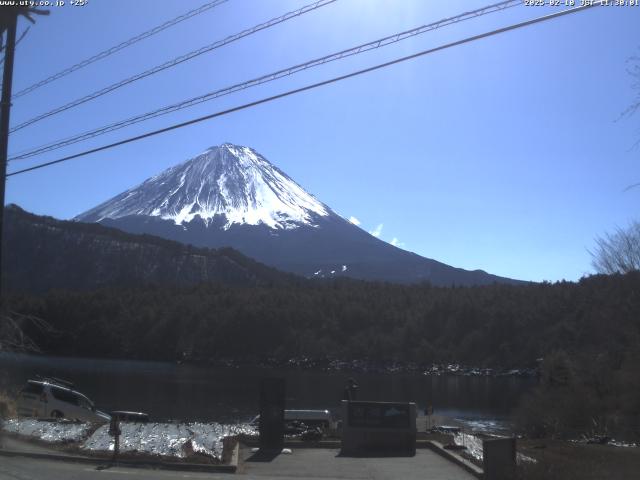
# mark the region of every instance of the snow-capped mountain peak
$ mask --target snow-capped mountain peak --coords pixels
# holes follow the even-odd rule
[[[199,217],[208,225],[214,218],[224,218],[224,229],[229,229],[233,224],[264,225],[274,229],[294,229],[302,225],[314,226],[314,217],[331,215],[330,208],[320,202],[284,173],[251,148],[227,143],[208,149],[195,157],[162,172],[139,185],[76,217],[80,221],[99,221],[135,215],[158,217],[183,225]]]
[[[231,247],[264,264],[307,277],[330,279],[341,276],[406,283],[428,282],[434,285],[477,285],[513,281],[478,271],[468,271],[450,266],[395,247],[364,231],[353,222],[342,217],[308,193],[292,179],[251,148],[226,143],[208,149],[193,158],[166,170],[135,187],[76,217],[79,221],[96,222],[135,234],[145,233],[196,246],[210,248]]]

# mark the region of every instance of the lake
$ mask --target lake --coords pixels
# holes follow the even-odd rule
[[[0,359],[0,385],[18,389],[35,374],[54,376],[72,381],[76,384],[76,388],[94,401],[98,408],[106,411],[119,410],[131,410],[147,412],[153,420],[215,421],[224,422],[248,421],[259,412],[259,381],[266,376],[281,376],[286,378],[286,408],[329,409],[336,412],[343,394],[344,385],[349,377],[355,378],[359,385],[358,400],[414,401],[422,412],[427,405],[433,405],[435,413],[455,418],[475,427],[497,429],[507,424],[511,413],[524,393],[536,384],[536,379],[516,377],[427,376],[420,374],[394,373],[364,374],[358,373],[305,371],[285,369],[212,367],[153,362],[57,357],[16,354],[1,354]]]

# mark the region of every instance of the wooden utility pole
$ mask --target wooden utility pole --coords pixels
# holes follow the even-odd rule
[[[13,71],[16,41],[16,34],[18,17],[22,16],[32,23],[35,23],[31,15],[49,15],[49,10],[40,10],[29,6],[17,5],[18,6],[0,8],[0,39],[6,30],[6,44],[4,50],[4,59],[2,93],[0,101],[0,308],[3,308],[3,283],[2,279],[3,265],[3,232],[5,197],[6,175],[8,154],[9,130],[12,90]]]
[[[4,54],[4,59],[2,93],[0,104],[0,307],[3,307],[3,284],[2,280],[3,264],[2,258],[4,250],[3,245],[3,231],[6,177],[9,135],[9,127],[11,104],[13,71],[17,23],[19,10],[3,12],[4,27],[7,33]]]

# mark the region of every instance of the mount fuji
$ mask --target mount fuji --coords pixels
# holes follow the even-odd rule
[[[306,191],[291,178],[251,148],[227,143],[208,149],[195,157],[168,169],[136,186],[77,216],[74,220],[82,222],[97,222],[132,233],[146,233],[197,246],[216,248],[230,246],[268,265],[307,277],[329,277],[340,276],[405,283],[428,282],[434,285],[479,285],[497,282],[512,283],[517,281],[492,275],[480,270],[469,271],[447,265],[395,247],[369,234],[343,218]]]

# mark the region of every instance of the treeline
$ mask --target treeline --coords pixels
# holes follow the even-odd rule
[[[227,358],[258,363],[267,359],[284,360],[295,357],[353,359],[424,363],[449,361],[490,367],[525,367],[551,352],[562,350],[569,354],[625,356],[640,346],[640,272],[624,275],[594,276],[573,282],[450,288],[394,285],[341,279],[325,283],[305,282],[283,286],[233,287],[211,284],[182,288],[161,287],[107,288],[89,292],[51,291],[43,295],[12,294],[8,299],[10,308],[16,312],[40,317],[52,326],[53,332],[27,328],[27,332],[46,353],[65,355],[115,357],[139,359],[208,361]]]

